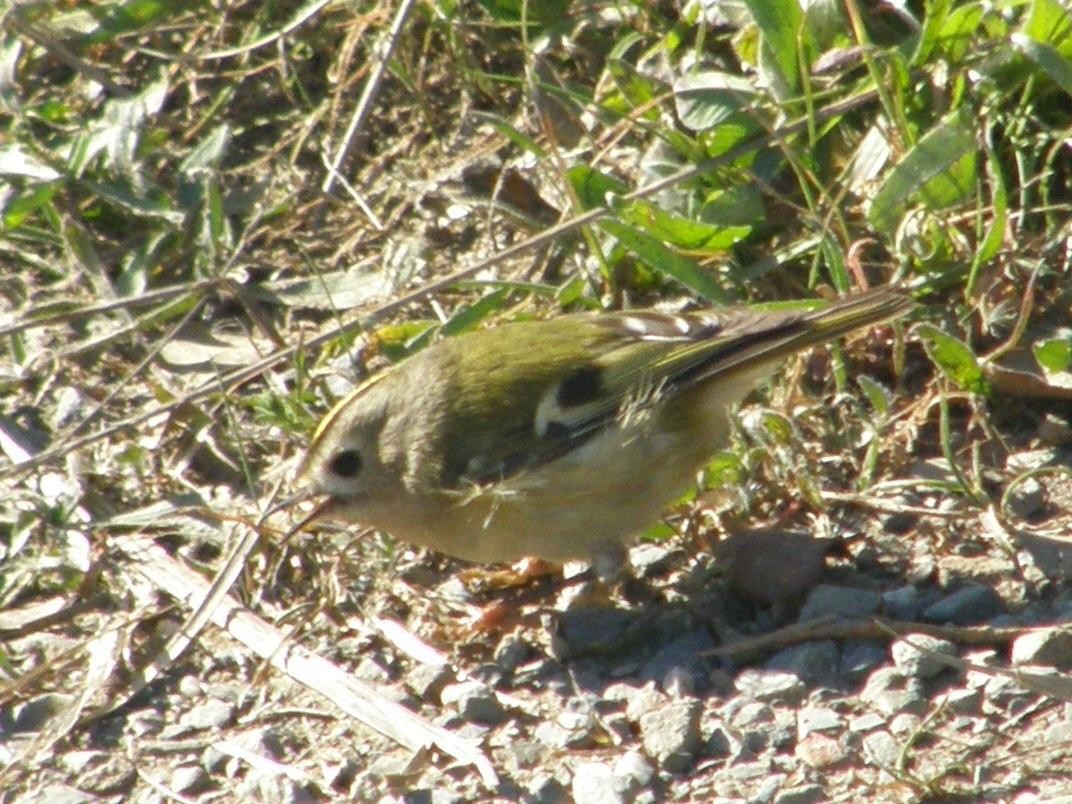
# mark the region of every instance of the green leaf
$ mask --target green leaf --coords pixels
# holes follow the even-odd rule
[[[483,120],[498,132],[520,148],[529,152],[541,159],[547,158],[546,151],[534,140],[526,135],[500,116],[487,112],[476,110],[471,113],[476,119]]]
[[[989,394],[989,385],[985,378],[982,368],[968,345],[938,328],[928,324],[919,324],[915,331],[922,339],[924,347],[933,363],[956,385],[961,389],[984,396]]]
[[[2,230],[10,230],[17,229],[23,225],[28,218],[42,208],[50,204],[60,184],[52,183],[37,186],[28,192],[20,193],[3,200],[4,204],[2,208]]]
[[[762,40],[761,49],[766,51],[765,56],[773,63],[786,90],[793,94],[800,89],[800,45],[805,44],[805,62],[810,63],[807,46],[810,41],[806,27],[802,24],[803,16],[799,0],[744,0],[761,34]]]
[[[857,382],[868,398],[868,399],[874,411],[882,416],[888,415],[892,394],[888,389],[866,375],[861,374],[857,378]]]
[[[962,196],[969,188],[964,186],[974,175],[975,141],[973,133],[963,115],[954,113],[941,122],[917,143],[891,172],[872,202],[868,215],[870,222],[879,230],[890,233],[896,228],[910,199],[920,191],[935,203],[941,204],[951,198]]]
[[[691,260],[677,253],[652,236],[624,222],[610,218],[599,221],[599,225],[652,269],[673,278],[695,292],[710,300],[721,303],[728,303],[728,298],[714,277]]]
[[[1012,41],[1024,54],[1030,60],[1043,71],[1068,94],[1072,96],[1072,60],[1063,57],[1058,49],[1048,44],[1034,40],[1021,34],[1012,34]]]
[[[685,128],[699,132],[706,131],[737,116],[754,105],[759,96],[751,82],[739,76],[716,71],[705,71],[687,75],[677,80],[673,87],[675,108],[679,119]],[[725,150],[741,138],[736,131],[730,131],[733,140]]]
[[[502,309],[511,292],[508,288],[502,288],[489,293],[470,305],[464,307],[457,311],[442,325],[441,330],[445,335],[456,335],[474,328],[491,314]]]
[[[1055,48],[1060,56],[1072,58],[1072,18],[1065,3],[1054,0],[1033,0],[1023,28],[1023,34],[1034,42]]]
[[[661,241],[686,250],[708,253],[724,252],[752,232],[750,226],[719,226],[674,215],[645,202],[636,202],[619,211],[622,219],[644,230]]]
[[[226,124],[217,126],[211,130],[207,136],[202,137],[186,157],[178,164],[179,173],[188,177],[200,170],[218,167],[225,153],[230,140],[230,128]]]
[[[606,206],[608,194],[623,195],[629,192],[629,188],[626,184],[611,176],[584,165],[578,165],[568,170],[567,177],[575,194],[585,210]]]
[[[1065,334],[1065,336],[1036,342],[1032,348],[1035,358],[1042,369],[1048,374],[1067,373],[1072,365],[1072,334]]]

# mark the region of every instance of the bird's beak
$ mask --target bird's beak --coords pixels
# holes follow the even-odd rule
[[[282,538],[281,544],[286,544],[290,539],[309,525],[325,516],[333,506],[335,502],[333,498],[311,489],[303,489],[279,502],[269,510],[267,517],[282,510],[290,509],[307,500],[313,500],[317,501],[312,511],[287,531]]]

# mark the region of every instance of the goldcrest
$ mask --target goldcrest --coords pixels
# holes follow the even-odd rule
[[[775,370],[786,356],[860,328],[900,316],[913,306],[909,298],[897,289],[879,289],[847,296],[816,311],[774,312],[735,307],[677,314],[638,311],[571,315],[551,320],[509,323],[440,341],[361,385],[337,404],[318,426],[300,473],[309,491],[324,498],[317,515],[369,525],[405,541],[476,562],[506,562],[529,556],[556,562],[582,558],[608,568],[618,564],[628,538],[656,521],[663,509],[693,485],[699,471],[728,440],[730,410]]]

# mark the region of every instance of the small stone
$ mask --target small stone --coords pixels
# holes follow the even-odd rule
[[[650,660],[645,663],[639,674],[643,681],[654,681],[660,685],[664,691],[676,697],[695,694],[696,687],[702,683],[707,674],[703,654],[715,646],[707,629],[694,629],[679,636],[660,649]]]
[[[791,673],[772,670],[749,668],[738,674],[734,687],[742,696],[765,702],[797,703],[803,699],[806,693],[806,685],[799,677]]]
[[[749,798],[749,800],[758,804],[769,804],[782,786],[787,778],[785,774],[770,774],[762,781]]]
[[[798,597],[813,587],[821,577],[825,567],[826,557],[836,542],[829,539],[817,540],[807,533],[779,532],[745,532],[732,535],[718,543],[714,550],[717,561],[730,589],[744,600],[767,606]]]
[[[626,699],[627,703],[625,713],[628,719],[633,722],[638,722],[642,716],[650,712],[659,710],[668,705],[671,699],[666,695],[656,689],[652,681],[640,688],[628,687],[630,694]]]
[[[844,647],[841,654],[840,669],[840,674],[850,680],[856,681],[865,677],[875,669],[885,665],[888,659],[886,644],[872,640],[848,642]]]
[[[211,699],[193,707],[180,718],[179,723],[186,728],[193,730],[198,730],[224,728],[232,723],[235,716],[234,706],[219,699]]]
[[[734,752],[737,741],[730,735],[723,723],[716,723],[710,730],[709,735],[704,746],[703,753],[705,757],[714,758],[728,757]]]
[[[932,622],[949,623],[960,625],[980,624],[1004,611],[1004,604],[992,587],[975,584],[965,587],[945,597],[929,607],[923,613],[924,619]]]
[[[158,734],[164,726],[164,719],[160,712],[153,709],[142,709],[130,712],[126,718],[125,731],[130,735],[136,737],[144,737],[151,734]]]
[[[898,638],[891,646],[890,651],[896,668],[903,676],[921,679],[930,679],[947,669],[949,665],[933,654],[955,656],[957,649],[952,642],[925,634],[911,633]]]
[[[1037,427],[1037,437],[1040,443],[1049,446],[1060,446],[1072,443],[1072,427],[1068,422],[1052,412],[1047,412]]]
[[[530,783],[528,787],[529,800],[534,804],[570,804],[573,800],[564,785],[552,775],[540,773]]]
[[[817,769],[829,767],[843,761],[848,755],[846,748],[837,740],[824,734],[812,733],[798,742],[794,751],[795,756],[811,767]]]
[[[629,550],[629,563],[637,577],[644,578],[657,577],[668,570],[674,552],[663,543],[640,542]]]
[[[849,722],[849,730],[856,733],[871,731],[886,724],[886,718],[876,713],[868,713],[852,718]]]
[[[22,804],[88,804],[99,801],[98,797],[87,793],[69,785],[61,784],[47,784],[31,790],[17,799]]]
[[[1044,741],[1045,745],[1050,745],[1067,744],[1072,741],[1072,720],[1063,720],[1053,724],[1046,729]]]
[[[961,688],[947,691],[939,700],[939,705],[949,709],[959,714],[970,715],[978,715],[983,698],[982,692],[978,689],[969,689]]]
[[[736,732],[736,736],[744,750],[757,754],[766,750],[774,742],[774,732],[777,726],[773,709],[769,706],[763,703],[755,701],[748,701],[736,711],[727,713]]]
[[[552,653],[558,661],[567,661],[579,657],[606,654],[620,649],[634,639],[639,638],[641,615],[634,611],[609,607],[596,608],[585,606],[564,610],[558,619],[558,627],[551,641]]]
[[[887,770],[896,768],[901,754],[901,746],[887,731],[876,731],[865,736],[863,741],[864,755],[869,763],[883,769]]]
[[[440,695],[441,703],[446,706],[454,706],[462,718],[466,721],[489,725],[497,725],[505,721],[508,716],[506,711],[493,692],[480,682],[467,681],[459,683],[447,685]]]
[[[883,714],[891,715],[904,711],[919,711],[926,703],[921,682],[915,678],[906,678],[892,668],[884,667],[874,671],[868,679],[860,695],[861,699],[871,704]]]
[[[952,554],[939,559],[937,565],[937,583],[943,588],[957,588],[967,582],[977,586],[995,586],[1016,575],[1018,568],[1010,555],[972,555],[968,556]]]
[[[773,804],[817,804],[828,799],[821,785],[812,783],[781,790],[772,800]]]
[[[769,743],[772,748],[779,750],[789,749],[796,741],[796,717],[791,709],[777,709],[774,714],[774,722],[769,734]]]
[[[725,713],[735,727],[741,728],[760,723],[771,723],[774,719],[773,709],[767,704],[742,697],[734,700],[731,705],[726,707]]]
[[[885,614],[894,619],[911,621],[918,617],[923,607],[923,598],[918,588],[913,585],[909,584],[882,594],[882,607]]]
[[[1019,518],[1023,520],[1031,520],[1045,511],[1047,503],[1047,494],[1042,484],[1035,477],[1027,477],[1015,485],[1006,496],[1006,504],[1009,510]]]
[[[1010,656],[1013,665],[1038,665],[1054,667],[1063,671],[1072,670],[1072,632],[1061,628],[1053,628],[1028,632],[1016,638],[1012,644]]]
[[[11,711],[12,731],[26,733],[41,732],[55,718],[70,710],[74,703],[74,697],[56,693],[48,693],[37,696],[17,705],[13,706]]]
[[[700,727],[701,703],[693,700],[681,700],[672,702],[660,710],[648,712],[639,719],[640,738],[645,752],[667,771],[680,772],[688,768],[703,742]]]
[[[783,649],[770,658],[765,665],[767,669],[791,673],[807,683],[820,683],[825,682],[832,685],[837,680],[840,657],[840,653],[836,642],[832,640],[824,640],[804,643]]]
[[[844,719],[835,711],[826,707],[808,706],[800,709],[796,714],[798,738],[803,738],[814,732],[838,730],[844,727]]]
[[[889,729],[892,734],[903,736],[909,735],[917,730],[922,722],[920,716],[910,713],[899,713],[892,718],[890,722]]]
[[[1006,469],[1012,474],[1019,474],[1061,463],[1061,455],[1059,451],[1052,447],[1023,451],[1016,453],[1010,454],[1006,460]]]
[[[170,778],[170,788],[177,793],[194,794],[204,792],[213,787],[211,777],[199,765],[183,765],[174,769]]]
[[[203,687],[201,681],[197,676],[190,674],[186,674],[180,680],[178,686],[179,694],[187,698],[197,698],[203,694]]]
[[[443,665],[437,666],[425,664],[418,664],[405,675],[406,683],[417,696],[428,703],[440,700],[443,689],[455,679],[453,671],[447,666]]]
[[[882,604],[882,596],[876,591],[861,588],[820,585],[812,589],[800,612],[799,619],[802,622],[829,616],[839,616],[856,618],[865,617],[878,611]]]
[[[495,662],[503,671],[511,673],[533,656],[535,651],[532,645],[527,641],[515,635],[508,635],[500,643],[496,649],[494,656]]]
[[[616,790],[624,796],[632,799],[637,791],[648,786],[654,777],[656,770],[647,757],[637,751],[626,751],[615,762],[612,769],[612,774]]]
[[[595,804],[620,804],[624,801],[615,788],[612,768],[607,764],[596,762],[585,762],[579,764],[574,770],[571,788],[574,801],[583,802],[591,802]]]

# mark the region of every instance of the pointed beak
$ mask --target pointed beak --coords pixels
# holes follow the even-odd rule
[[[330,497],[311,489],[303,489],[279,502],[269,510],[266,516],[270,516],[282,510],[290,509],[307,500],[316,500],[317,502],[312,511],[287,531],[280,542],[284,545],[294,536],[312,523],[320,519],[329,512],[335,501]]]

